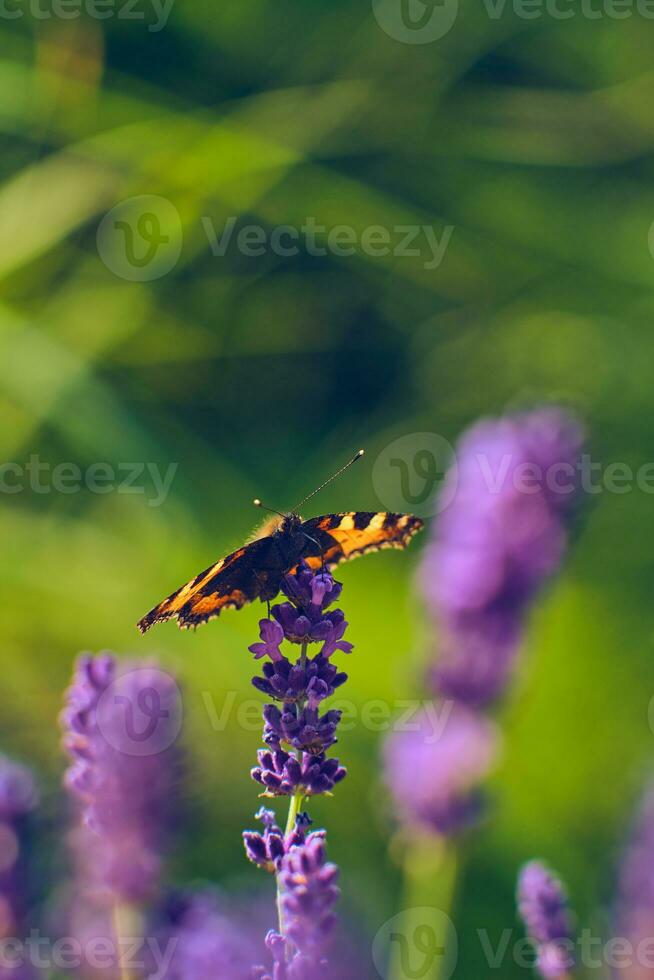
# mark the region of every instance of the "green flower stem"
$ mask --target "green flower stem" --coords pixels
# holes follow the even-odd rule
[[[406,846],[403,857],[404,893],[401,923],[395,928],[391,939],[389,979],[394,980],[439,980],[450,952],[447,948],[447,925],[453,903],[457,881],[458,861],[456,851],[451,842],[439,836],[432,835],[423,837],[416,836]],[[432,909],[444,914],[445,918],[435,914],[431,922],[426,912],[423,917],[415,910]]]
[[[128,940],[134,940],[140,938],[143,930],[142,925],[142,917],[140,911],[136,905],[125,902],[116,902],[113,907],[112,917],[114,934],[116,942],[119,971],[119,980],[136,980],[136,974],[130,970],[128,966],[123,963],[123,951],[129,948]]]
[[[285,831],[285,835],[290,834],[295,827],[296,818],[300,811],[304,795],[300,789],[291,797],[287,821]]]

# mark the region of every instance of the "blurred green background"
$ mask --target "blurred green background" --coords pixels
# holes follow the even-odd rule
[[[243,857],[238,837],[259,804],[248,774],[260,737],[238,723],[237,707],[255,696],[248,644],[255,640],[260,609],[252,607],[186,634],[167,624],[140,638],[133,624],[154,602],[243,540],[256,522],[255,494],[274,507],[289,507],[363,444],[366,459],[312,502],[311,513],[383,507],[371,477],[374,459],[395,437],[428,430],[452,440],[477,417],[551,397],[569,403],[587,420],[594,460],[640,466],[652,458],[654,264],[647,242],[654,211],[654,23],[640,16],[587,18],[576,5],[570,20],[519,18],[508,3],[497,19],[474,0],[462,0],[453,29],[434,43],[407,44],[383,31],[369,4],[345,0],[177,2],[161,30],[146,0],[133,8],[143,19],[81,17],[39,16],[10,0],[0,17],[0,124],[3,150],[0,195],[0,458],[23,467],[34,453],[45,464],[178,464],[169,495],[155,508],[147,479],[144,493],[20,492],[0,496],[2,661],[0,746],[37,767],[45,788],[45,813],[53,842],[62,822],[57,715],[76,652],[109,648],[127,656],[153,655],[178,672],[184,687],[193,828],[174,854],[170,880],[211,879],[237,891],[262,882]],[[647,709],[654,690],[652,496],[638,490],[589,498],[567,565],[533,615],[519,675],[500,713],[507,751],[493,784],[495,813],[467,849],[456,914],[461,940],[460,979],[485,975],[476,929],[513,927],[514,872],[528,856],[544,856],[566,876],[583,923],[602,923],[621,834],[654,750]],[[414,579],[421,541],[404,554],[384,552],[340,571],[353,643],[348,694],[357,704],[423,695],[424,625]],[[330,854],[343,868],[344,906],[362,937],[371,936],[400,906],[400,872],[387,851],[392,826],[378,771],[379,736],[359,725],[341,737],[339,754],[351,773],[333,799],[315,803],[314,816],[330,828]],[[454,229],[439,267],[425,268],[426,255],[278,255],[244,256],[232,242],[223,256],[212,254],[205,226],[303,224],[308,215],[328,228],[419,225]],[[136,282],[116,273],[95,236],[108,209],[141,194],[166,198],[181,217],[180,258],[166,274]],[[206,700],[219,712],[237,694],[225,730],[213,728]],[[502,977],[525,974],[508,962]]]

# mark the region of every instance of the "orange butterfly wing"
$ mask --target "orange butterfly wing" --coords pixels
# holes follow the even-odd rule
[[[413,535],[424,526],[421,519],[412,515],[387,512],[346,512],[311,519],[303,523],[302,527],[308,535],[317,532],[321,540],[325,536],[330,540],[323,549],[323,556],[312,556],[305,559],[312,568],[319,568],[324,563],[327,567],[332,568],[344,561],[352,559],[364,554],[386,548],[405,548]]]
[[[262,538],[242,547],[211,566],[166,598],[146,614],[137,624],[143,634],[154,624],[176,617],[180,628],[187,628],[199,625],[220,614],[223,609],[230,608],[239,609],[261,596],[276,594],[283,571],[276,553],[271,547],[270,538]]]

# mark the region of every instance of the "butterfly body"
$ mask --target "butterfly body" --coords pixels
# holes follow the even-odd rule
[[[322,567],[331,569],[341,562],[381,548],[404,548],[410,539],[423,525],[420,519],[411,515],[382,512],[350,512],[317,517],[304,521],[296,512],[267,521],[247,544],[208,568],[157,605],[139,621],[138,626],[142,633],[158,622],[176,617],[180,628],[194,627],[218,615],[224,608],[239,608],[256,599],[269,602],[278,594],[283,576],[294,570],[302,560],[315,569]]]

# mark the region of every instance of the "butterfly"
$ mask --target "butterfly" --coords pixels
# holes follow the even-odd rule
[[[384,548],[405,548],[412,536],[423,527],[422,519],[411,515],[387,512],[350,512],[320,516],[304,521],[297,512],[298,508],[363,455],[362,449],[357,454],[288,514],[272,511],[273,515],[241,548],[210,566],[158,604],[136,624],[143,634],[156,623],[176,618],[180,628],[195,627],[219,615],[223,609],[232,608],[239,609],[256,599],[269,602],[279,593],[283,576],[295,570],[302,560],[313,569],[325,568],[330,570],[343,561]],[[261,500],[255,499],[255,506],[263,507]]]

